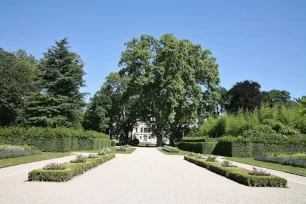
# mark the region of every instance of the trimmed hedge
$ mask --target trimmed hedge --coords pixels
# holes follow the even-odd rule
[[[208,154],[212,154],[217,144],[217,142],[182,142],[177,146],[182,150],[189,151],[197,153]]]
[[[105,148],[110,147],[110,141],[109,136],[105,134],[92,131],[88,131],[76,130],[65,128],[44,128],[34,127],[30,128],[14,127],[10,127],[6,128],[0,128],[0,144],[22,145],[26,145],[33,146],[42,151],[47,152],[64,152],[74,150],[99,150]]]
[[[28,176],[28,180],[31,181],[49,181],[62,182],[67,181],[78,175],[107,161],[111,159],[115,158],[115,154],[111,154],[107,155],[99,156],[96,158],[87,158],[87,159],[86,163],[66,163],[60,164],[65,167],[67,167],[63,170],[51,170],[37,169],[30,172],[29,172]]]
[[[180,142],[178,146],[180,149],[192,152],[200,153],[205,154],[212,154],[224,156],[235,157],[252,157],[256,155],[261,155],[267,152],[306,152],[306,145],[302,140],[300,143],[296,142],[287,144],[288,145],[280,144],[254,143],[251,143],[250,141],[237,138],[237,140],[224,137],[225,138],[220,138],[218,142]]]
[[[215,173],[223,176],[239,183],[247,186],[260,187],[286,187],[287,185],[287,180],[276,176],[270,175],[272,176],[259,176],[249,175],[247,169],[245,169],[237,167],[224,167],[218,162],[209,162],[202,159],[198,159],[190,156],[185,156],[184,158],[188,161],[197,165],[205,168]]]
[[[161,148],[163,149],[161,150],[171,153],[179,153],[179,149],[171,147],[165,146]]]

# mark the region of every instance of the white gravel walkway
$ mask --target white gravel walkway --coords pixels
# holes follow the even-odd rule
[[[183,156],[168,156],[163,154],[154,148],[138,148],[130,155],[119,155],[114,159],[99,166],[68,182],[64,183],[26,182],[27,174],[31,169],[41,167],[49,162],[46,161],[39,162],[0,169],[0,203],[28,204],[71,204],[85,203],[92,204],[116,204],[120,203],[125,204],[131,203],[136,204],[151,203],[158,204],[162,203],[169,204],[173,204],[186,203],[190,204],[197,203],[244,203],[273,203],[290,203],[294,204],[301,203],[306,203],[306,186],[301,183],[293,181],[289,181],[290,188],[285,189],[279,188],[261,188],[247,187],[227,179],[183,160]],[[305,177],[294,176],[298,181],[302,181]],[[61,159],[63,161],[71,158],[66,157]]]

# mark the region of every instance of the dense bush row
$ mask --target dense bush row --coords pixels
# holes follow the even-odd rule
[[[41,151],[28,146],[20,146],[4,145],[0,145],[0,159],[8,158],[12,158],[17,157],[30,155],[37,154],[41,153]]]
[[[288,137],[283,136],[283,138],[278,140],[276,139],[268,139],[267,140],[268,136],[264,138],[255,136],[248,138],[241,136],[222,136],[224,137],[217,138],[197,137],[194,140],[193,137],[186,137],[182,141],[178,143],[178,147],[183,150],[206,154],[213,154],[225,156],[242,157],[253,157],[254,155],[263,154],[267,152],[306,152],[306,138]]]
[[[62,152],[74,150],[97,150],[111,146],[110,142],[111,143],[107,135],[93,131],[87,131],[77,130],[65,128],[42,128],[34,127],[30,128],[14,127],[10,127],[8,128],[0,128],[0,144],[22,145],[26,145],[33,146],[42,151],[51,152]]]
[[[57,168],[64,167],[64,169],[60,170],[39,169],[29,172],[28,176],[28,180],[31,181],[51,181],[60,182],[67,181],[80,174],[81,174],[86,171],[115,157],[115,154],[107,154],[109,155],[98,156],[95,158],[87,158],[85,163],[66,163],[60,164],[60,167],[58,167],[55,165],[52,166],[53,169],[53,166]]]
[[[252,112],[245,112],[241,111],[236,114],[225,114],[220,117],[216,118],[212,117],[200,127],[200,131],[197,133],[199,136],[220,137],[227,135],[231,135],[236,136],[241,135],[245,137],[251,137],[255,136],[258,137],[262,136],[267,137],[265,136],[274,137],[271,139],[275,139],[278,137],[283,135],[288,136],[293,136],[299,134],[299,133],[306,134],[306,115],[302,111],[303,108],[302,105],[298,105],[291,107],[280,107],[277,105],[270,107],[266,105],[261,107],[260,109],[256,109]]]
[[[223,164],[216,162],[211,162],[203,160],[204,159],[197,158],[190,156],[185,156],[184,158],[188,161],[205,168],[215,173],[237,182],[243,184],[247,186],[262,187],[286,187],[287,185],[287,180],[284,179],[276,176],[271,175],[269,176],[264,176],[250,175],[248,170],[241,168],[231,166],[227,167],[221,165]]]
[[[270,157],[262,155],[256,155],[254,156],[255,160],[257,160],[267,162],[278,163],[284,165],[288,165],[297,167],[306,168],[306,160],[302,160],[294,158],[288,158],[274,157]]]

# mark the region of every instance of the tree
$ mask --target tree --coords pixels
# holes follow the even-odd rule
[[[209,50],[202,50],[201,45],[195,45],[187,40],[179,40],[170,34],[165,34],[158,40],[152,36],[146,35],[142,35],[140,39],[134,38],[126,44],[126,49],[122,54],[119,64],[121,67],[120,74],[129,77],[129,88],[128,95],[137,97],[142,104],[140,107],[140,115],[145,121],[151,125],[153,133],[157,138],[157,144],[161,145],[163,136],[169,136],[172,140],[176,137],[180,137],[185,129],[197,123],[197,119],[199,108],[202,102],[203,93],[209,94],[215,90],[219,82],[218,67]]]
[[[128,91],[128,77],[120,76],[118,72],[114,72],[107,76],[106,80],[101,88],[94,96],[91,100],[88,108],[85,115],[85,120],[83,124],[85,129],[90,129],[100,131],[111,134],[116,136],[120,136],[122,141],[127,142],[129,132],[133,130],[133,125],[136,123],[138,111],[137,105],[140,102],[133,96],[129,96]]]
[[[36,78],[38,73],[38,64],[34,57],[28,54],[23,50],[19,50],[14,53],[7,52],[2,49],[0,49],[0,110],[0,126],[6,126],[21,123],[24,107],[24,98],[31,92],[37,90],[36,82]]]
[[[263,101],[268,104],[272,107],[275,104],[279,104],[277,105],[283,106],[288,105],[291,101],[291,97],[289,92],[284,90],[279,90],[273,89],[273,90],[266,92],[262,92],[263,96]]]
[[[238,82],[228,91],[229,102],[226,106],[226,109],[230,112],[238,113],[239,109],[253,111],[256,107],[260,107],[263,101],[263,97],[261,91],[260,92],[261,85],[256,82],[246,80],[242,82]]]
[[[83,77],[85,73],[83,70],[84,63],[83,62],[78,54],[69,50],[68,42],[66,38],[58,42],[47,51],[40,63],[40,68],[41,72],[40,79],[40,85],[41,89],[39,93],[33,93],[27,100],[27,107],[25,112],[27,120],[27,124],[31,125],[57,127],[55,126],[74,127],[81,127],[80,123],[81,111],[82,107],[85,105],[84,100],[84,95],[86,94],[80,92],[80,88],[86,86]]]

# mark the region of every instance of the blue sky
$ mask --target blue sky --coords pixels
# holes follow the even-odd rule
[[[237,82],[247,79],[259,82],[262,86],[262,90],[280,89],[290,91],[293,97],[299,97],[306,94],[306,0],[258,0],[254,1],[248,0],[240,1],[236,0],[212,1],[201,0],[197,1],[183,1],[157,0],[148,2],[135,0],[90,1],[66,0],[40,1],[28,0],[1,1],[0,8],[0,46],[6,50],[11,51],[22,48],[39,58],[56,41],[68,36],[72,50],[79,53],[86,63],[85,70],[87,74],[85,78],[87,87],[82,90],[93,95],[101,86],[106,76],[111,72],[118,71],[118,62],[125,43],[134,37],[138,37],[142,34],[149,34],[158,38],[165,33],[172,33],[179,39],[184,38],[211,50],[217,59],[222,86],[229,88]]]

